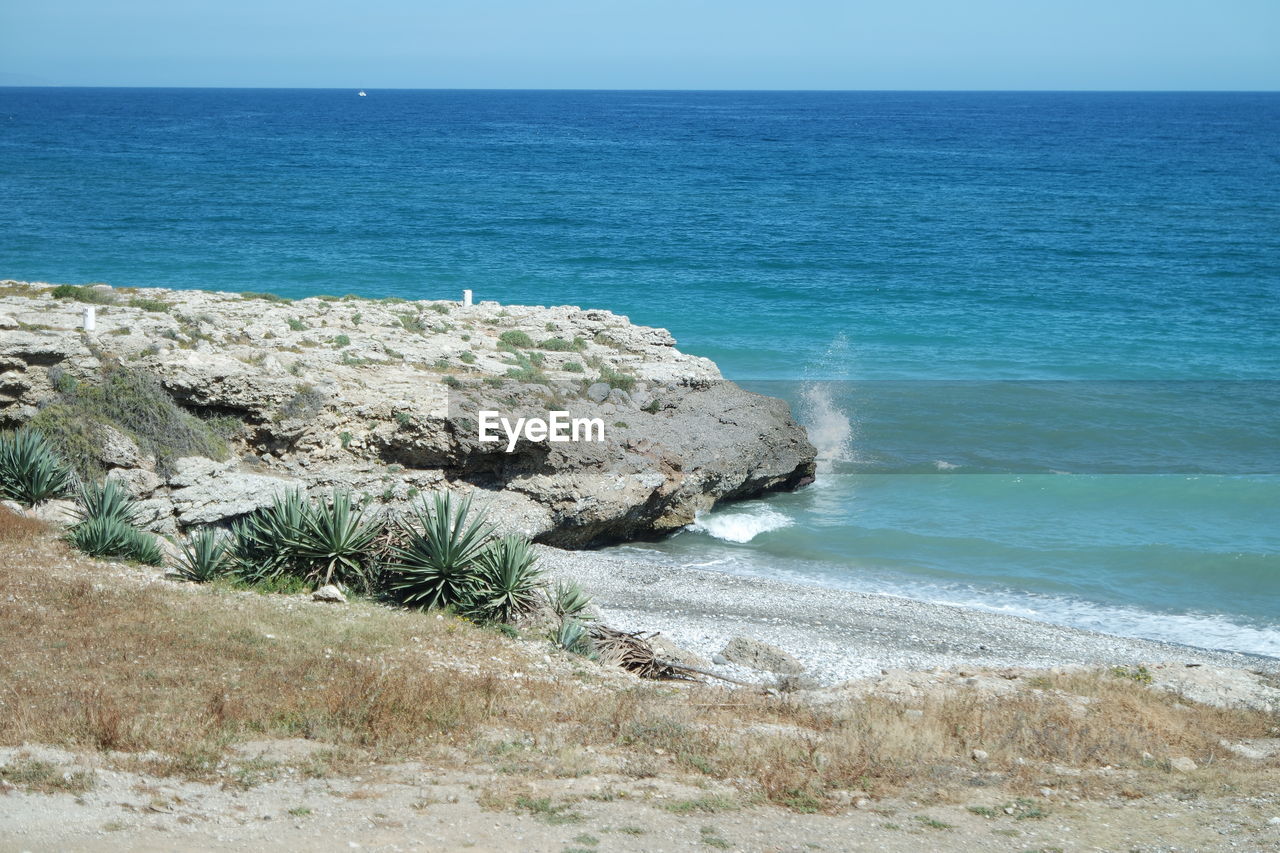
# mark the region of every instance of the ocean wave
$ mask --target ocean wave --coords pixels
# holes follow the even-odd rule
[[[794,522],[790,517],[770,507],[764,506],[756,506],[745,509],[716,512],[700,516],[691,524],[686,529],[696,532],[704,533],[717,539],[738,543],[749,542],[760,534],[790,526]]]

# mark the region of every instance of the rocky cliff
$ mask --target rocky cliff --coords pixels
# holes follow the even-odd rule
[[[61,287],[0,281],[0,424],[63,422],[90,449],[88,465],[125,480],[144,503],[151,529],[168,533],[245,514],[288,488],[351,489],[375,505],[401,510],[420,493],[442,487],[473,491],[501,524],[551,544],[578,547],[673,531],[719,502],[800,486],[812,477],[815,452],[784,402],[748,392],[723,379],[713,362],[679,352],[670,334],[600,310],[326,297],[289,301],[260,294]],[[550,441],[530,437],[481,441],[481,412],[493,412],[511,423],[560,410],[600,428],[604,440]],[[207,429],[213,438],[203,443],[177,439]],[[85,307],[94,308],[95,329],[84,330]],[[159,411],[176,403],[182,417]],[[163,399],[148,398],[149,382]]]

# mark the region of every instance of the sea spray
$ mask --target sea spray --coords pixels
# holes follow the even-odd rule
[[[732,510],[716,512],[701,515],[686,529],[703,533],[721,540],[738,543],[747,543],[760,534],[790,526],[793,522],[791,518],[772,508],[761,504],[738,505]]]
[[[801,393],[800,419],[807,429],[810,440],[817,450],[816,465],[819,474],[830,473],[837,462],[850,461],[853,455],[853,428],[850,419],[837,405],[832,394],[832,383],[812,383],[806,385]]]

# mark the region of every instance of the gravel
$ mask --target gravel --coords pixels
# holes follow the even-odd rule
[[[631,631],[658,631],[675,643],[708,659],[718,654],[732,636],[741,635],[776,645],[803,661],[812,677],[827,685],[881,674],[885,670],[914,670],[1173,663],[1199,663],[1280,674],[1280,659],[1121,637],[1038,622],[1019,617],[896,597],[763,579],[692,568],[677,568],[590,552],[542,548],[542,564],[555,574],[573,577],[592,595],[603,619],[613,627]],[[720,670],[740,678],[767,680],[760,672],[724,665]]]

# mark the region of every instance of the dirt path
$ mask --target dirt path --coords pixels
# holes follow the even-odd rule
[[[31,747],[7,751],[7,761],[41,762],[56,769],[64,784],[76,771],[91,774],[91,786],[81,793],[38,793],[10,787],[0,799],[0,851],[161,851],[190,850],[296,851],[403,850],[548,851],[889,851],[893,853],[924,851],[1272,851],[1280,849],[1280,780],[1271,793],[1210,800],[1161,795],[1135,800],[1061,802],[1055,794],[1006,803],[999,794],[975,791],[968,802],[925,805],[914,801],[871,801],[837,815],[805,815],[764,807],[736,807],[728,790],[693,787],[659,779],[595,776],[549,780],[435,771],[418,763],[381,768],[351,779],[305,779],[286,772],[272,781],[274,763],[265,756],[235,784],[209,785],[95,767],[64,751]]]

